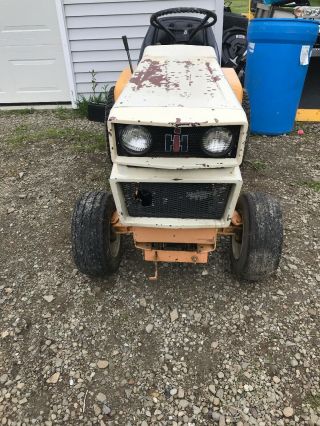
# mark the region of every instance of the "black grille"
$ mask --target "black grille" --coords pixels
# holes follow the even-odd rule
[[[204,134],[210,127],[181,127],[181,132],[180,136],[181,142],[180,152],[173,152],[172,145],[175,128],[170,127],[143,126],[150,131],[152,138],[152,149],[146,153],[143,157],[167,157],[172,158],[176,157],[189,158],[212,158],[201,149],[201,141]],[[220,158],[235,158],[236,155],[240,131],[240,126],[227,126],[233,131],[233,142],[230,150]],[[126,151],[119,142],[124,125],[117,125],[116,129],[117,151],[119,156],[134,156]]]
[[[231,190],[232,184],[204,183],[147,183],[149,182],[137,183],[122,182],[120,183],[129,215],[133,217],[148,217],[194,219],[221,219],[224,213],[227,201]]]

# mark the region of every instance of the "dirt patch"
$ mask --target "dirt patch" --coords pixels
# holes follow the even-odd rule
[[[128,238],[125,242],[125,254],[119,273],[108,280],[91,280],[76,272],[70,253],[70,219],[73,206],[78,196],[85,191],[107,188],[110,165],[105,155],[101,126],[73,117],[72,113],[36,112],[32,114],[0,114],[0,310],[0,417],[3,424],[87,424],[210,424],[216,421],[243,424],[284,425],[283,408],[292,406],[294,413],[289,424],[320,424],[319,389],[320,366],[319,339],[319,210],[320,192],[319,125],[304,125],[305,136],[292,135],[274,138],[256,137],[251,140],[247,160],[242,171],[246,190],[267,192],[279,198],[284,212],[285,230],[284,252],[278,274],[258,285],[239,283],[231,275],[229,269],[229,240],[222,240],[207,266],[177,265],[161,265],[159,282],[150,283],[146,277],[153,272],[152,266],[144,263],[140,254]],[[47,379],[57,372],[61,373],[56,384],[48,384]],[[178,319],[171,324],[170,310],[178,309]],[[98,360],[107,360],[110,364],[103,370],[97,366]],[[148,324],[154,325],[151,334],[145,332]]]

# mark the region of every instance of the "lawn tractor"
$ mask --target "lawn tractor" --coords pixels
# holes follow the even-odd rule
[[[200,264],[207,263],[209,253],[215,250],[220,237],[231,238],[231,269],[238,279],[255,281],[272,274],[278,268],[282,246],[282,217],[279,203],[268,195],[258,192],[240,193],[242,185],[240,168],[248,139],[248,119],[242,106],[243,90],[234,69],[220,69],[219,53],[212,28],[218,18],[213,11],[196,8],[176,8],[161,11],[151,15],[151,24],[143,43],[138,67],[132,72],[132,65],[122,72],[114,88],[110,91],[105,113],[107,148],[112,165],[110,180],[111,193],[103,191],[87,193],[76,202],[72,220],[72,243],[74,259],[79,270],[89,276],[102,277],[117,271],[121,260],[123,235],[131,233],[136,247],[142,251],[145,260],[155,263],[155,274],[151,279],[157,279],[159,262],[185,262]]]

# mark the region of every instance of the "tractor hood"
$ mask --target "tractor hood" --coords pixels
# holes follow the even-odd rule
[[[239,102],[224,76],[216,57],[215,50],[211,47],[182,45],[148,46],[140,63],[112,109],[109,120],[113,122],[142,123],[169,125],[176,124],[187,125],[204,125],[220,123],[237,124],[246,123],[246,117]]]

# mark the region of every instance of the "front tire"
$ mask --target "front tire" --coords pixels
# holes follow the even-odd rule
[[[236,209],[241,215],[243,224],[242,231],[232,237],[231,246],[231,267],[232,271],[238,279],[242,279],[250,281],[258,281],[274,273],[277,269],[279,265],[282,250],[283,234],[282,215],[280,205],[278,201],[267,195],[262,193],[244,193],[239,198]]]
[[[102,191],[98,192],[89,192],[83,195],[77,202],[73,212],[71,233],[72,239],[72,250],[75,263],[80,272],[93,277],[103,277],[111,274],[117,271],[121,262],[122,252],[122,246],[121,235],[115,233],[112,226],[111,221],[113,214],[116,210],[112,194]]]

